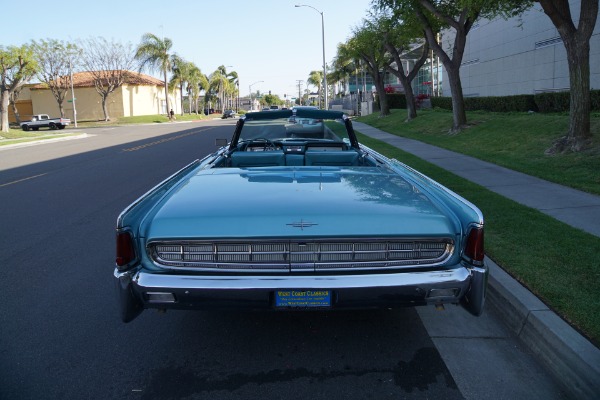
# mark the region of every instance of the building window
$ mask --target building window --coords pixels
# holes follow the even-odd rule
[[[555,45],[562,42],[562,40],[559,35],[558,37],[553,38],[536,42],[535,43],[535,49],[537,49],[541,48]]]

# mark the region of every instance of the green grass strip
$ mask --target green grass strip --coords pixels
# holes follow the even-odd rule
[[[592,145],[588,150],[578,153],[546,155],[545,151],[551,147],[554,141],[567,134],[569,123],[569,116],[565,114],[515,113],[467,112],[469,127],[455,135],[447,134],[452,124],[452,113],[444,110],[420,110],[417,118],[409,122],[405,122],[406,110],[392,110],[392,114],[382,119],[377,113],[362,117],[357,120],[389,133],[423,142],[464,154],[553,182],[588,192],[600,195],[600,114],[591,114]]]
[[[600,238],[569,226],[536,210],[519,204],[393,146],[358,133],[360,142],[389,157],[394,158],[412,167],[451,189],[475,204],[482,210],[485,220],[485,238],[486,254],[539,297],[566,320],[596,343],[600,342],[600,262]]]

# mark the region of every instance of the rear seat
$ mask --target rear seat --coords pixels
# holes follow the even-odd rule
[[[304,165],[309,166],[359,166],[359,157],[357,152],[353,151],[313,151],[307,150],[304,155],[300,154],[285,154],[279,151],[253,152],[235,152],[231,154],[231,166],[239,168],[252,167],[285,166],[300,166]]]
[[[231,154],[231,166],[240,168],[249,167],[283,166],[285,165],[285,156],[283,152],[275,151],[266,151],[264,152],[235,152]]]
[[[305,165],[309,166],[357,166],[359,157],[357,152],[353,151],[306,151],[305,156]]]

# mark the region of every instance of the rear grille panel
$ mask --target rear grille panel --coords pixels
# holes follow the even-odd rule
[[[299,242],[295,241],[231,241],[208,242],[192,241],[152,242],[148,244],[148,254],[156,265],[164,268],[185,269],[205,271],[242,272],[275,272],[368,271],[438,266],[447,261],[454,252],[454,243],[450,238],[442,239],[356,240],[349,241],[337,240]]]

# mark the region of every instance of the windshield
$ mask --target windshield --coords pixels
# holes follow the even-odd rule
[[[271,141],[280,141],[290,140],[297,141],[307,140],[314,141],[343,142],[349,145],[350,141],[349,136],[345,126],[341,119],[322,119],[316,118],[293,116],[282,118],[251,120],[245,121],[240,133],[239,141],[246,141],[258,139],[267,139]]]

